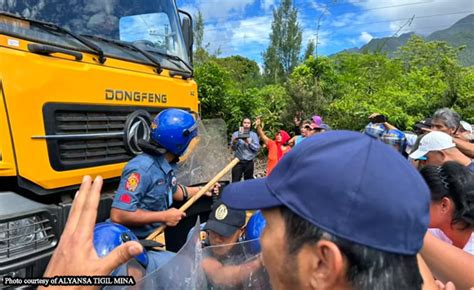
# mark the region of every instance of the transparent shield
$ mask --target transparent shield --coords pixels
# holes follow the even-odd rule
[[[128,289],[146,290],[150,289],[163,290],[196,290],[207,289],[207,281],[201,266],[202,252],[201,242],[199,238],[199,218],[196,225],[192,230],[192,234],[190,238],[178,253],[167,263],[158,269],[148,274],[141,279],[136,279],[136,285],[128,287],[105,287],[109,290]],[[123,275],[136,275],[136,267],[127,266],[129,272]],[[143,274],[143,271],[137,274]],[[130,272],[131,270],[135,272]]]
[[[216,290],[248,290],[253,289],[257,290],[271,289],[268,275],[266,270],[259,261],[260,256],[258,239],[228,245],[207,247],[203,249],[203,259],[202,264],[204,272],[208,280],[209,289]],[[216,272],[213,267],[208,267],[209,264],[213,264],[216,260],[224,267],[228,267],[229,271],[225,271],[221,268]],[[222,277],[222,275],[230,275],[227,277]]]
[[[180,251],[167,263],[160,268],[148,274],[134,259],[122,267],[128,272],[114,272],[114,275],[129,276],[135,277],[136,285],[128,287],[118,286],[111,286],[104,288],[109,290],[128,289],[143,290],[147,289],[170,290],[264,290],[272,290],[266,269],[259,262],[258,240],[254,240],[225,245],[202,248],[200,237],[199,223],[190,231],[190,238]],[[207,266],[210,259],[214,265],[218,262],[222,267],[216,268]]]
[[[205,183],[212,179],[218,173],[232,160],[232,154],[228,144],[228,139],[226,125],[222,119],[206,119],[199,122],[198,133],[198,137],[193,141],[188,150],[181,159],[176,170],[177,180],[184,185],[193,185]],[[221,180],[230,180],[230,173],[229,173]]]

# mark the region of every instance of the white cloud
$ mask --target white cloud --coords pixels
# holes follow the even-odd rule
[[[272,16],[261,16],[259,17],[247,18],[247,19],[240,21],[239,25],[233,29],[233,33],[232,44],[238,46],[249,42],[253,42],[261,44],[265,44],[268,43],[268,37],[271,31]]]
[[[326,30],[320,29],[318,34],[318,32],[316,28],[313,29],[307,28],[303,30],[302,41],[302,52],[303,54],[306,49],[306,47],[309,41],[314,41],[316,45],[316,40],[317,42],[317,48],[319,52],[319,49],[326,46],[331,43],[330,40],[330,32]]]
[[[328,6],[325,4],[318,3],[318,1],[310,1],[309,3],[311,8],[321,13],[323,13],[328,14],[329,12]]]
[[[359,40],[364,43],[367,43],[374,38],[373,37],[370,33],[364,31],[364,32],[361,33],[359,37]]]
[[[268,44],[269,40],[268,36],[271,30],[272,16],[260,16],[258,17],[253,17],[242,20],[237,20],[224,23],[207,24],[205,27],[204,38],[205,36],[204,43],[210,43],[210,51],[213,52],[220,48],[222,52],[222,56],[226,56],[235,54],[252,55],[260,55],[260,54]]]
[[[203,14],[205,21],[210,20],[216,20],[221,22],[225,22],[230,16],[238,16],[242,14],[247,6],[252,4],[257,0],[234,0],[230,1],[212,0],[207,0],[209,1],[198,2],[199,9]]]
[[[408,19],[415,15],[415,18],[411,25],[404,28],[401,32],[414,31],[423,34],[428,34],[434,31],[446,28],[453,24],[458,20],[472,13],[474,9],[474,1],[470,0],[433,1],[395,0],[389,0],[382,2],[378,0],[369,0],[356,2],[352,4],[368,11],[362,12],[368,17],[377,20],[394,20],[388,22],[387,25],[392,32],[397,31],[403,24],[407,23]]]
[[[275,0],[260,0],[262,1],[261,4],[261,8],[265,11],[269,11],[270,9],[271,8],[275,6]]]
[[[343,14],[333,18],[330,23],[331,26],[338,28],[347,26],[355,22],[356,18],[356,14],[354,13],[346,13],[344,14]]]
[[[346,42],[348,42],[354,46],[358,45],[359,44],[359,40],[358,39],[350,38],[346,40],[348,41]]]

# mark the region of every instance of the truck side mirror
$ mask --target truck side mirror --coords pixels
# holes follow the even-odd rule
[[[193,46],[193,27],[192,18],[190,14],[182,10],[177,10],[180,14],[181,18],[181,27],[186,47],[189,55],[190,61],[192,64]]]

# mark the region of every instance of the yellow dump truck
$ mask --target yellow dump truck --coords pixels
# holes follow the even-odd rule
[[[175,107],[198,113],[197,89],[192,70],[192,23],[190,15],[176,8],[175,0],[8,0],[0,1],[0,276],[27,277],[41,276],[64,227],[74,194],[84,175],[102,175],[106,181],[104,192],[113,192],[125,163],[136,154],[138,139],[147,135],[147,114],[152,116],[164,108]],[[111,195],[103,194],[98,219],[108,217],[111,200]]]

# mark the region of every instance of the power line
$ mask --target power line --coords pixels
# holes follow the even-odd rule
[[[406,17],[408,18],[403,18],[386,20],[367,22],[358,23],[334,28],[332,32],[340,30],[344,28],[356,26],[360,26],[374,24],[386,23],[409,20],[412,17]],[[415,20],[419,19],[444,16],[453,15],[465,14],[469,13],[474,12],[474,10],[470,10],[472,11],[467,11],[448,13],[437,14],[429,15],[417,16],[416,15]],[[205,32],[208,31],[222,31],[224,27],[217,27],[213,28],[204,28]],[[240,25],[240,27],[251,27],[255,25],[253,24],[249,24],[251,23],[245,24],[245,23]]]
[[[228,42],[220,42],[222,43],[217,42],[213,42],[212,44],[219,47],[219,46],[224,49],[231,49],[235,48],[234,46],[230,46],[229,47]],[[424,26],[418,27],[419,29],[438,28],[446,28],[446,26],[444,25],[432,25],[428,26]],[[387,30],[383,31],[375,31],[369,32],[372,34],[390,33],[394,33],[393,32],[392,30]],[[457,24],[460,25],[464,25],[468,26],[473,24],[465,23],[463,24]],[[235,37],[232,39],[246,39],[243,37],[239,37],[235,38]],[[349,35],[349,33],[345,34],[339,34],[342,35]],[[268,36],[267,38],[266,36],[266,40],[269,40]],[[403,32],[403,30],[399,32]],[[223,46],[221,45],[226,44]],[[405,32],[406,33],[409,31]]]
[[[448,2],[450,1],[442,1],[430,0],[428,1],[422,1],[391,5],[364,9],[360,8],[358,9],[354,9],[353,13],[354,12],[358,13],[367,11],[378,10],[388,9],[392,8],[410,6],[423,4]],[[326,8],[324,6],[328,6],[328,8],[340,5],[350,4],[356,8],[361,6],[356,6],[352,4],[362,3],[366,3],[369,1],[360,1],[358,2],[345,2],[340,4],[336,3],[332,5],[328,4],[321,7],[322,9]],[[227,15],[229,16],[218,17],[212,18],[212,23],[217,22],[219,21],[217,20],[227,20],[231,16]],[[233,20],[231,21],[225,21],[228,22],[238,22],[241,20]],[[308,1],[303,1],[301,2],[314,3],[310,1],[312,0],[306,0]],[[272,16],[272,11],[269,11],[268,16]],[[207,24],[211,24],[209,21],[204,23],[205,25]],[[295,4],[294,7],[301,11]],[[199,2],[202,3],[202,1]],[[207,2],[210,3],[212,2]],[[346,12],[349,13],[351,12]]]
[[[353,24],[350,25],[350,27],[355,26],[360,26],[374,24],[387,23],[401,21],[405,21],[410,19],[413,17],[406,17],[408,18],[403,18],[387,20],[379,21],[368,22]],[[446,13],[429,15],[419,16],[415,16],[414,20],[426,18],[438,17],[443,16],[453,15],[466,14],[472,12],[474,12],[474,10],[472,11],[467,11],[450,13]],[[342,27],[338,27],[334,29],[336,31],[349,26],[344,26]]]

